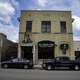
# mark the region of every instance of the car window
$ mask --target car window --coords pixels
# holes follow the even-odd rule
[[[70,59],[67,57],[56,57],[56,60],[59,61],[59,60],[62,61],[68,61]]]
[[[61,59],[58,57],[55,59],[58,61]]]
[[[12,59],[13,62],[18,62],[18,59]]]
[[[28,62],[30,61],[25,59],[19,58],[17,58],[15,59],[10,60],[13,62]]]

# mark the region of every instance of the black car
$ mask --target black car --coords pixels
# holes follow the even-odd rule
[[[56,57],[55,59],[46,61],[43,61],[42,68],[47,70],[56,69],[70,69],[79,70],[80,68],[80,59],[78,60],[79,59],[75,60],[70,60],[69,57]]]
[[[2,61],[1,63],[1,67],[4,68],[23,68],[28,69],[33,68],[33,64],[32,60],[29,60],[21,58],[14,58],[16,59],[12,59],[7,61]]]

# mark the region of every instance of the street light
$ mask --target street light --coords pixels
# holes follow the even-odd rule
[[[1,60],[2,52],[3,42],[2,37],[0,40],[0,62]]]

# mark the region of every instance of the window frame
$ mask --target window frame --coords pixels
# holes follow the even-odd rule
[[[44,33],[50,33],[51,31],[51,21],[41,21],[41,32]]]
[[[26,21],[26,32],[32,32],[32,21]],[[28,23],[29,22],[31,23]]]
[[[66,21],[60,21],[60,32],[62,33],[66,33],[67,32]]]

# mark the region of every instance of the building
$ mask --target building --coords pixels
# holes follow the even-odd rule
[[[11,57],[17,57],[17,47],[18,47],[17,43],[11,42],[13,41],[8,40],[6,35],[2,33],[0,33],[0,61],[7,60],[11,59]]]
[[[21,13],[19,21],[20,21],[19,32],[19,37],[18,52],[18,56],[19,58],[22,57],[30,59],[33,59],[34,64],[35,64],[39,63],[37,62],[44,59],[53,59],[54,57],[61,56],[67,56],[71,58],[69,59],[74,59],[74,55],[75,57],[73,50],[74,52],[73,47],[73,38],[72,27],[72,23],[73,19],[72,21],[71,11],[60,11],[44,10],[22,10]]]
[[[74,50],[75,58],[79,58],[80,56],[80,41],[75,41],[73,42],[74,46]]]

